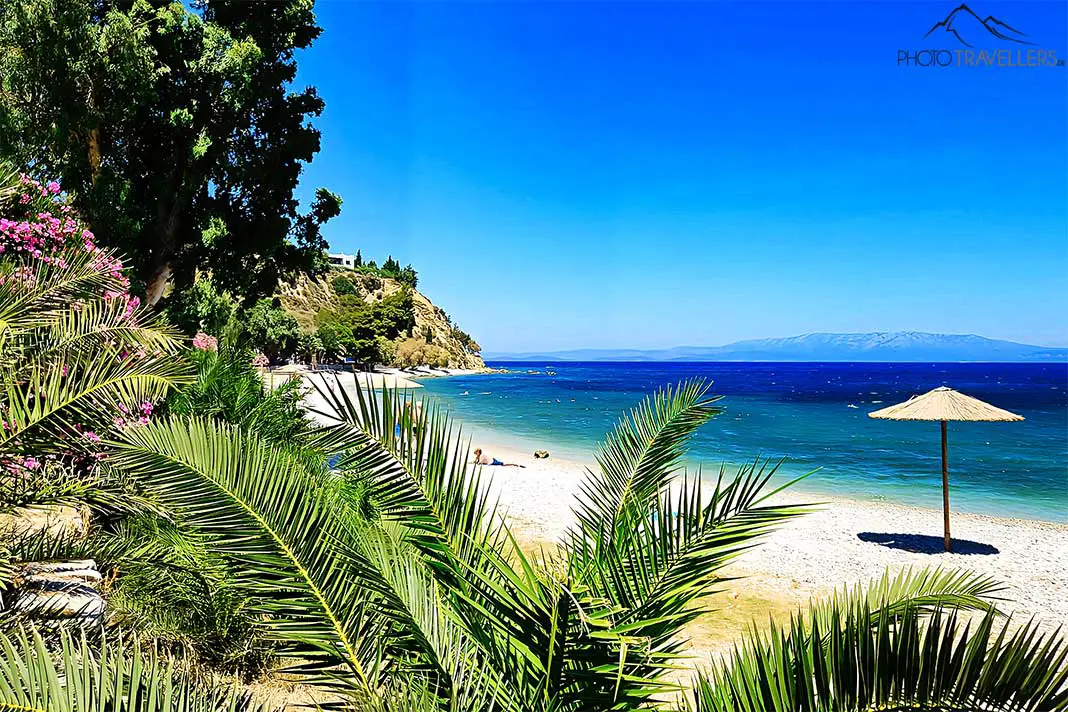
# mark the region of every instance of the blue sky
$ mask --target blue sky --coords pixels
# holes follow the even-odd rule
[[[897,67],[898,49],[961,48],[954,39],[923,36],[955,3],[483,2],[366,3],[318,0],[316,10],[324,35],[299,57],[298,83],[315,85],[325,100],[322,151],[304,175],[303,195],[322,184],[343,195],[343,214],[325,228],[333,248],[416,265],[422,290],[491,351],[702,345],[819,331],[914,330],[967,333],[1052,345],[1068,345],[1068,69],[1060,68]],[[981,16],[992,14],[1068,59],[1068,3],[976,2],[970,4]],[[974,39],[977,48],[1028,49],[991,38]]]

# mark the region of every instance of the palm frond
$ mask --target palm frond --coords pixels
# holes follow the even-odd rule
[[[364,589],[377,616],[390,622],[389,630],[382,635],[382,652],[391,660],[390,664],[397,676],[416,685],[422,680],[441,702],[448,701],[459,709],[475,709],[497,693],[500,687],[497,670],[480,664],[484,657],[464,628],[449,612],[444,593],[429,569],[411,545],[404,541],[405,529],[393,523],[376,525],[358,524],[351,545],[343,548],[359,574],[358,584]]]
[[[779,466],[759,461],[742,466],[730,477],[722,467],[711,491],[700,475],[682,482],[676,492],[666,491],[655,502],[646,518],[627,532],[618,534],[612,546],[605,548],[591,561],[580,550],[576,570],[593,589],[621,606],[626,612],[618,617],[616,625],[630,635],[648,637],[650,648],[666,656],[667,663],[683,645],[676,632],[710,608],[694,604],[712,592],[721,580],[720,570],[737,556],[758,544],[760,539],[782,523],[811,511],[807,505],[768,504],[767,485]]]
[[[954,607],[963,610],[991,611],[997,616],[998,594],[1005,590],[1004,584],[989,576],[962,569],[920,567],[907,567],[894,574],[889,570],[866,585],[844,586],[829,599],[813,601],[810,607],[812,615],[820,619],[821,628],[827,629],[827,621],[834,612],[848,608],[878,610],[885,609],[893,613],[909,608],[916,608],[922,611],[937,608]]]
[[[383,391],[378,398],[358,387],[351,397],[339,379],[324,385],[313,381],[324,407],[314,411],[336,425],[324,429],[313,446],[329,451],[346,453],[337,467],[361,473],[372,490],[370,494],[383,520],[401,523],[408,529],[407,539],[434,563],[438,576],[454,585],[462,585],[466,568],[484,572],[493,568],[486,558],[488,552],[500,552],[507,544],[502,521],[496,516],[496,501],[490,498],[488,483],[483,480],[480,468],[471,466],[468,447],[445,413],[433,406],[423,411],[398,391]]]
[[[997,613],[990,609],[974,624],[965,623],[958,609],[908,604],[871,608],[865,595],[859,606],[831,603],[822,611],[795,615],[787,629],[774,626],[766,633],[753,633],[728,659],[699,674],[693,692],[697,712],[799,712],[803,710],[852,711],[881,709],[957,710],[970,712],[982,710],[1063,710],[1068,704],[1068,645],[1059,632],[1042,633],[1033,619],[1011,633],[1008,622],[996,632]]]
[[[203,681],[165,661],[151,651],[143,657],[136,639],[127,643],[120,636],[91,641],[59,632],[60,644],[54,654],[36,630],[28,629],[0,635],[0,709],[24,712],[93,712],[97,710],[118,712],[267,712],[267,708],[251,701],[250,696],[231,685],[228,689]]]
[[[355,681],[356,690],[369,691],[375,684],[377,650],[371,635],[366,635],[365,599],[356,572],[335,544],[349,536],[350,524],[331,500],[330,474],[323,466],[316,472],[288,453],[230,425],[202,420],[171,417],[125,432],[123,441],[117,442],[112,465],[124,470],[170,505],[187,524],[212,539],[212,548],[229,560],[236,579],[248,595],[254,612],[263,616],[263,624],[281,646],[282,653],[319,662],[320,667],[343,663],[351,676],[341,681]]]
[[[700,378],[658,391],[623,417],[601,447],[596,457],[599,467],[597,472],[589,471],[581,486],[579,504],[575,512],[578,524],[565,538],[573,545],[580,539],[588,540],[584,546],[596,547],[609,541],[620,531],[625,531],[633,518],[643,519],[653,501],[677,474],[690,437],[696,429],[722,410],[712,404],[720,398],[708,396],[709,384]]]
[[[80,358],[101,352],[132,353],[142,351],[147,354],[174,353],[179,347],[178,334],[165,321],[161,314],[140,313],[136,319],[127,313],[125,303],[120,300],[95,299],[65,310],[60,310],[38,328],[24,331],[24,348],[27,357],[23,364],[17,364],[19,371],[32,370],[46,363],[60,364],[66,361],[77,362]]]
[[[150,355],[140,358],[104,349],[92,358],[83,358],[69,364],[65,370],[52,364],[20,374],[18,378],[0,378],[0,415],[9,425],[0,435],[0,452],[16,452],[33,446],[37,452],[66,451],[79,440],[82,424],[95,424],[110,427],[121,406],[129,412],[138,412],[143,402],[160,400],[172,387],[190,379],[190,371],[187,365],[168,355]]]
[[[13,334],[47,327],[66,314],[74,305],[91,303],[101,299],[108,291],[120,292],[125,288],[118,276],[101,266],[101,260],[107,253],[70,249],[57,255],[57,259],[50,263],[41,262],[31,267],[25,267],[21,277],[7,273],[0,282],[0,344],[7,344]]]

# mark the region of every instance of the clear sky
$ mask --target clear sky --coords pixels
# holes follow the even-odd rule
[[[365,3],[319,0],[315,6],[324,35],[299,57],[298,83],[316,85],[325,100],[322,151],[305,173],[304,196],[322,184],[343,195],[343,213],[325,229],[333,249],[415,264],[423,290],[489,351],[701,345],[819,331],[913,330],[976,334],[1048,345],[1068,345],[1068,68],[897,66],[898,49],[964,48],[944,33],[923,36],[955,3],[508,2]],[[1068,59],[1068,3],[975,2],[969,5],[981,16],[993,15]],[[1029,49],[988,36],[974,38],[975,48]]]

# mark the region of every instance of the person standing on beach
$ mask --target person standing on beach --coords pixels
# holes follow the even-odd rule
[[[488,455],[483,453],[481,448],[474,449],[475,464],[494,466],[519,467],[524,467],[526,466],[516,463],[506,463],[496,458],[492,458]]]

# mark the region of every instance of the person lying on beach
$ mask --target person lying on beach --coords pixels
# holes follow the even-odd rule
[[[483,453],[481,448],[474,449],[475,464],[495,466],[518,467],[524,467],[526,466],[516,463],[506,463],[496,458],[492,458],[488,455]]]

